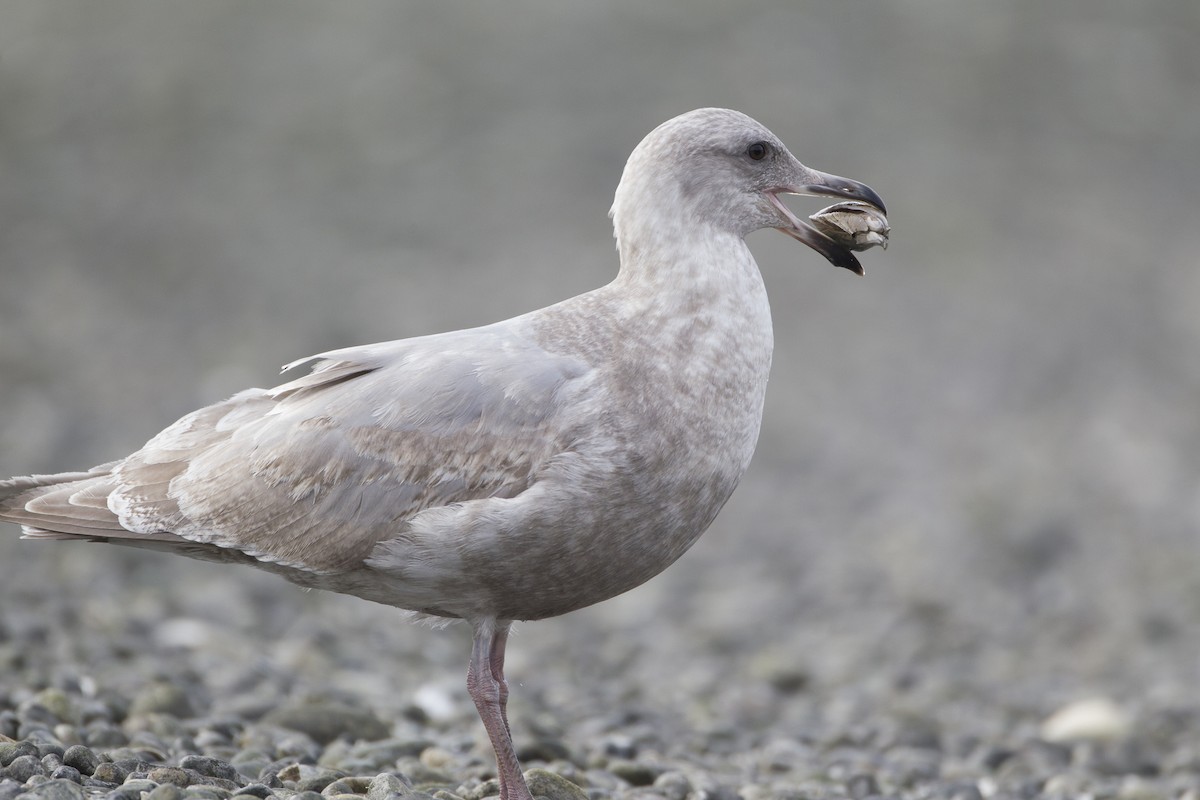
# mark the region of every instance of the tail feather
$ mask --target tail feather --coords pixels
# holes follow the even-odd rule
[[[24,536],[31,538],[58,538],[119,536],[128,534],[103,500],[106,493],[103,487],[116,462],[95,467],[90,471],[16,477],[0,482],[0,520],[22,525]]]

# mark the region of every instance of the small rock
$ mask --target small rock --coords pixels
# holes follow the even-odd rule
[[[1121,783],[1117,796],[1121,800],[1166,800],[1167,794],[1150,782],[1136,776],[1127,776]]]
[[[859,773],[850,778],[846,783],[846,789],[851,798],[855,800],[864,800],[868,797],[880,794],[880,787],[874,776],[868,773]]]
[[[83,734],[85,743],[92,748],[111,748],[125,746],[128,742],[128,737],[122,730],[111,723],[104,721],[91,724]]]
[[[110,754],[117,758],[114,762],[116,766],[123,770],[126,775],[126,784],[131,779],[145,778],[149,772],[157,767],[157,764],[152,764],[142,759],[119,754],[115,752]]]
[[[77,712],[71,700],[65,692],[60,689],[51,687],[42,690],[35,695],[32,701],[40,705],[52,714],[58,722],[72,722],[78,719]]]
[[[547,800],[588,800],[588,795],[582,788],[562,777],[545,769],[536,768],[528,770],[524,775],[531,793],[535,797],[543,797]]]
[[[9,766],[14,759],[24,755],[39,757],[37,747],[34,743],[27,741],[21,741],[19,742],[0,742],[0,766]]]
[[[20,726],[20,720],[18,716],[14,711],[6,709],[0,712],[0,735],[12,739],[16,739]]]
[[[260,798],[267,798],[273,796],[274,793],[271,788],[260,783],[253,783],[242,787],[234,792],[234,797],[245,795]]]
[[[301,793],[310,791],[315,793],[319,793],[330,784],[344,776],[342,772],[331,770],[322,770],[316,774],[303,778],[296,782],[296,789]]]
[[[630,785],[639,787],[652,785],[662,770],[643,763],[621,759],[614,759],[608,763],[608,770]]]
[[[1124,738],[1130,734],[1132,723],[1128,715],[1112,701],[1106,698],[1091,698],[1069,704],[1058,710],[1043,722],[1040,729],[1041,738],[1049,742],[1096,741],[1109,741]]]
[[[327,744],[344,735],[356,740],[376,740],[385,738],[389,732],[388,727],[373,712],[330,700],[319,700],[280,707],[266,715],[264,722],[304,733],[320,744]]]
[[[242,778],[237,770],[229,763],[216,758],[200,755],[188,755],[180,760],[179,765],[182,769],[193,770],[205,776],[238,782]]]
[[[23,785],[11,779],[5,778],[0,778],[0,800],[13,800],[19,795],[26,791]]]
[[[269,788],[274,789],[284,788],[283,781],[279,778],[278,774],[270,769],[266,769],[259,773],[258,779],[259,783]]]
[[[565,742],[552,736],[544,735],[526,743],[518,748],[518,757],[521,762],[538,761],[551,762],[557,760],[571,760],[571,753]]]
[[[231,756],[228,763],[241,776],[258,776],[271,762],[271,758],[264,752],[253,750],[241,750]]]
[[[476,785],[469,788],[463,787],[459,787],[459,793],[463,800],[484,800],[484,798],[494,797],[499,794],[499,781],[495,778],[491,778]]]
[[[940,790],[941,795],[947,800],[984,800],[983,795],[977,785],[971,782],[958,782],[949,785]]]
[[[692,784],[682,772],[676,771],[667,771],[660,774],[653,783],[654,788],[667,800],[685,800],[692,789]]]
[[[122,784],[122,789],[128,791],[133,791],[141,793],[147,793],[154,790],[158,785],[156,782],[144,777],[137,777],[132,775]]]
[[[65,765],[61,765],[52,772],[50,777],[54,779],[68,780],[77,784],[82,784],[82,775],[76,768]]]
[[[785,695],[791,695],[799,693],[809,686],[811,682],[811,677],[808,671],[800,667],[792,665],[778,665],[766,675],[767,682],[777,691]]]
[[[80,744],[82,740],[79,730],[75,725],[65,723],[54,726],[53,731],[54,736],[66,747],[73,745]]]
[[[331,800],[335,797],[353,793],[349,791],[349,786],[340,780],[335,780],[323,788],[320,792],[322,796]]]
[[[391,794],[403,794],[409,791],[410,787],[396,775],[392,773],[381,773],[371,780],[366,793],[367,800],[386,800]]]
[[[433,769],[444,769],[452,764],[455,760],[453,754],[441,747],[432,746],[425,749],[419,755],[419,761],[424,765]]]
[[[39,758],[44,760],[48,757],[53,758],[57,758],[61,764],[61,759],[65,752],[66,747],[52,740],[37,741],[36,744]]]
[[[146,800],[182,800],[184,793],[183,788],[179,785],[171,782],[162,783],[151,791],[146,795]]]
[[[39,800],[84,800],[85,794],[80,785],[67,780],[49,780],[26,792],[24,796],[28,798],[35,798]]]
[[[386,771],[394,766],[399,759],[406,756],[418,756],[433,745],[432,740],[417,738],[392,738],[377,741],[359,742],[350,748],[350,758],[372,764],[376,773]]]
[[[104,800],[141,800],[142,796],[142,792],[121,788],[103,795]]]
[[[4,775],[22,784],[27,783],[32,776],[42,774],[40,760],[34,755],[25,754],[15,757],[4,770]]]
[[[633,737],[623,734],[613,734],[604,738],[602,744],[602,750],[606,755],[624,759],[636,759],[638,747],[636,741]]]
[[[186,770],[178,767],[160,767],[151,770],[148,774],[148,779],[160,785],[167,784],[172,784],[180,788],[185,788],[193,783]],[[176,800],[173,798],[163,798],[159,800]]]
[[[95,766],[92,776],[96,780],[112,784],[119,784],[123,783],[128,774],[114,763],[110,762],[102,762]]]
[[[232,796],[232,791],[227,789],[210,785],[193,785],[184,790],[183,796],[184,800],[229,800]]]
[[[156,713],[164,714],[179,718],[189,718],[195,716],[196,712],[186,692],[180,687],[170,683],[161,681],[148,684],[134,698],[129,709],[129,716],[133,717]]]

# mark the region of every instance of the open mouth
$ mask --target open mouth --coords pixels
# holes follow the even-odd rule
[[[847,269],[861,276],[865,272],[856,256],[848,247],[834,240],[795,215],[780,198],[779,194],[797,194],[830,196],[867,204],[886,215],[886,209],[881,197],[871,188],[859,182],[837,176],[813,171],[813,180],[802,185],[783,187],[766,192],[766,197],[780,215],[782,224],[775,226],[778,230],[807,245],[822,255],[835,266]]]

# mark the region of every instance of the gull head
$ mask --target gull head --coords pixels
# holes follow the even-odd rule
[[[775,228],[808,245],[835,265],[863,275],[862,267],[851,251],[794,215],[779,197],[785,194],[819,195],[865,203],[886,214],[884,203],[875,190],[860,182],[811,169],[795,158],[781,141],[764,126],[744,114],[727,109],[705,108],[686,113],[661,124],[637,146],[627,162],[611,212],[619,249],[645,249],[672,237],[685,237],[701,226],[743,237],[758,229]]]

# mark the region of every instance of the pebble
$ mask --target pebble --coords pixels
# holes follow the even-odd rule
[[[268,713],[262,721],[306,734],[319,744],[327,744],[341,736],[349,736],[356,740],[377,740],[385,738],[389,732],[388,726],[371,711],[328,700],[317,700],[310,702],[295,703],[283,706]]]
[[[562,777],[545,769],[534,768],[526,771],[524,775],[531,793],[536,797],[543,797],[547,800],[588,800],[588,795],[582,788]]]
[[[664,771],[655,778],[653,785],[654,789],[666,800],[685,800],[688,796],[692,789],[692,785],[685,774],[679,771]]]
[[[229,781],[239,781],[241,777],[237,769],[231,764],[216,758],[200,755],[189,755],[180,759],[179,766],[186,770],[191,770],[204,776]]]
[[[50,777],[54,779],[59,779],[68,780],[77,784],[82,784],[82,777],[79,771],[73,767],[63,765],[56,768],[51,772]]]
[[[4,770],[3,776],[21,783],[27,782],[32,776],[41,774],[41,765],[36,755],[22,754],[12,759]]]
[[[194,716],[196,712],[192,701],[187,692],[181,687],[165,681],[159,681],[150,684],[141,689],[134,697],[128,711],[129,717],[134,717],[156,713],[184,719]]]
[[[50,780],[36,786],[29,791],[29,795],[38,800],[84,800],[85,796],[84,790],[79,784],[66,780]]]
[[[92,775],[96,780],[116,784],[122,783],[128,774],[113,762],[104,762],[96,766]]]
[[[1049,742],[1095,741],[1114,740],[1128,736],[1132,728],[1132,722],[1127,713],[1109,698],[1098,697],[1076,701],[1061,708],[1045,719],[1040,728],[1040,737]]]
[[[367,800],[388,800],[390,795],[407,793],[411,789],[411,785],[407,783],[398,776],[392,773],[380,773],[373,778],[368,785],[366,794]]]
[[[937,645],[926,656],[913,649],[895,657],[884,648],[940,635],[940,627],[909,629],[904,618],[892,618],[870,665],[853,666],[844,654],[827,654],[815,633],[806,639],[803,625],[773,629],[769,657],[753,657],[764,633],[725,634],[718,648],[659,629],[662,643],[611,642],[629,664],[599,677],[599,667],[578,662],[578,671],[595,676],[587,695],[578,693],[579,681],[555,683],[555,646],[575,660],[594,640],[570,641],[572,626],[559,629],[560,645],[544,645],[532,634],[514,645],[510,679],[526,684],[514,703],[513,731],[536,791],[558,800],[870,800],[905,797],[945,800],[1016,800],[1087,796],[1117,800],[1200,800],[1200,706],[1187,683],[1138,694],[1141,676],[1125,687],[1095,682],[1103,704],[1060,703],[1062,685],[1040,684],[1025,663],[1024,682],[963,686],[960,682],[1003,673],[1001,665],[973,671],[937,667]],[[244,634],[247,657],[156,651],[135,627],[131,633],[73,630],[81,649],[103,653],[109,634],[120,640],[122,657],[71,667],[63,644],[14,643],[28,664],[0,674],[0,800],[228,800],[233,797],[291,800],[484,800],[498,793],[491,756],[464,691],[449,682],[447,706],[437,715],[411,713],[413,687],[445,682],[425,677],[430,654],[382,643],[378,659],[361,649],[338,647],[320,655],[311,674],[270,663],[269,647]],[[325,696],[304,694],[334,675],[344,676]],[[354,693],[354,675],[370,674],[369,689]],[[972,650],[950,650],[976,667]],[[659,662],[672,667],[669,678],[656,678]],[[254,602],[284,604],[268,592]],[[89,674],[87,682],[63,674],[73,670]],[[384,680],[390,662],[404,667]],[[345,642],[358,633],[348,621]],[[247,663],[268,664],[257,675]]]
[[[146,794],[145,800],[182,800],[184,793],[182,786],[173,782],[160,782],[159,785]]]
[[[661,773],[662,769],[646,763],[620,759],[612,759],[606,769],[630,785],[638,787],[652,785]]]
[[[176,767],[160,767],[149,771],[147,776],[149,780],[159,785],[168,784],[172,784],[178,787],[183,788],[191,785],[193,781],[186,770]],[[160,800],[173,800],[169,798],[163,798]]]

